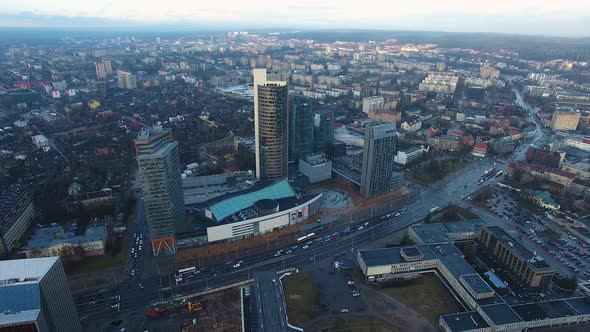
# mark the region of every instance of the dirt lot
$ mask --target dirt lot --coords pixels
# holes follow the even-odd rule
[[[378,289],[376,291],[399,302],[405,306],[414,310],[427,319],[436,326],[440,315],[450,313],[462,311],[462,309],[440,279],[433,274],[426,274],[421,277],[408,284]]]

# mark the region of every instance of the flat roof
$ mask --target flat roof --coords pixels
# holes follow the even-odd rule
[[[424,260],[429,260],[436,259],[436,257],[430,250],[427,246],[423,245],[417,246],[397,247],[389,248],[366,250],[359,250],[359,254],[360,254],[364,262],[368,267],[372,266],[376,266],[391,265],[405,262],[401,256],[401,250],[404,248],[410,248],[414,247],[419,249],[424,256]]]
[[[0,281],[15,279],[33,278],[40,279],[44,277],[45,275],[59,259],[59,257],[44,257],[40,258],[24,259],[19,259],[0,261]]]
[[[290,331],[287,322],[287,318],[285,302],[283,293],[282,286],[279,280],[279,276],[274,272],[268,271],[262,271],[253,273],[254,281],[254,298],[256,309],[254,313],[257,317],[257,331],[267,331],[271,332]]]
[[[449,243],[447,244],[439,244],[427,245],[430,249],[436,256],[446,267],[453,276],[458,280],[461,276],[468,275],[476,274],[476,272],[465,260],[462,253],[459,250],[454,244]]]
[[[4,312],[0,312],[0,327],[6,326],[10,326],[21,323],[31,322],[35,322],[38,318],[40,313],[40,309],[29,310],[16,312],[10,312],[6,313]]]
[[[421,256],[422,254],[420,250],[416,247],[406,247],[401,249],[406,256]]]
[[[465,221],[446,223],[423,224],[410,226],[425,244],[445,242],[453,242],[449,235],[450,234],[473,232],[474,233],[479,231],[483,227],[488,225],[482,220],[472,220],[470,221]]]
[[[485,313],[492,321],[496,325],[500,325],[516,323],[523,321],[521,317],[505,303],[500,304],[496,304],[484,306],[481,306],[481,308]]]
[[[477,311],[472,311],[470,312],[463,312],[450,314],[446,315],[442,315],[441,317],[449,327],[452,331],[456,332],[469,331],[477,329],[481,329],[489,327],[489,326]]]
[[[477,274],[473,274],[469,275],[465,275],[461,276],[463,282],[467,284],[478,294],[480,294],[494,292],[488,284]]]
[[[295,192],[287,180],[282,180],[271,185],[256,191],[226,199],[213,205],[209,208],[217,221],[221,220],[241,210],[248,208],[261,199],[278,199],[290,197],[295,197]]]
[[[590,298],[586,297],[578,297],[580,298],[567,299],[566,302],[575,309],[578,313],[583,314],[590,314]]]
[[[521,317],[526,321],[538,320],[545,319],[579,315],[565,300],[557,300],[555,301],[532,303],[512,306],[512,309]]]

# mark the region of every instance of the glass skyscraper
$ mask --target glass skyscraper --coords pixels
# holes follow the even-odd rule
[[[268,75],[266,69],[254,69],[254,101],[255,133],[256,155],[256,175],[259,179],[272,181],[288,177],[289,139],[288,89],[286,81],[280,80],[270,80]]]
[[[147,214],[148,227],[151,240],[153,255],[175,254],[176,250],[176,239],[175,234],[176,226],[184,221],[185,215],[185,209],[180,167],[178,143],[173,141],[170,130],[159,127],[142,130],[138,135],[135,144],[142,186],[143,197]]]
[[[290,101],[289,112],[289,160],[297,162],[300,159],[302,159],[313,152],[313,119],[314,115],[312,111],[311,103],[308,98],[300,96],[293,96]]]
[[[386,194],[392,190],[397,179],[396,173],[394,170],[394,156],[396,152],[395,129],[395,123],[371,123],[366,125],[365,133],[361,181],[361,194],[368,199]]]

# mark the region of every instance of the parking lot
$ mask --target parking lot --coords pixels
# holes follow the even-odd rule
[[[571,276],[575,275],[582,280],[590,280],[590,254],[588,250],[588,245],[563,228],[557,225],[546,216],[544,212],[533,213],[522,210],[517,204],[518,195],[507,191],[496,191],[486,204],[487,208],[503,223],[504,227],[515,231],[521,243],[547,260],[549,264],[555,268],[558,273],[564,276]]]

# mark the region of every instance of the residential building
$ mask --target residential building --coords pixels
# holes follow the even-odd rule
[[[117,77],[118,87],[122,89],[136,89],[137,87],[136,76],[128,72],[118,70],[117,73]]]
[[[311,103],[307,98],[298,96],[292,96],[289,111],[289,161],[296,161],[313,152],[314,119],[314,115],[311,107]]]
[[[112,70],[111,60],[104,59],[100,62],[95,62],[95,66],[96,74],[98,80],[103,80],[112,75],[113,71]]]
[[[488,146],[486,143],[478,143],[476,144],[475,144],[472,151],[472,155],[479,158],[485,158],[487,152]]]
[[[577,179],[584,181],[590,180],[590,161],[580,161],[571,163],[566,162],[563,164],[561,169],[566,172],[576,175]]]
[[[409,148],[403,149],[398,150],[394,158],[394,162],[398,164],[405,165],[412,164],[419,160],[423,157],[425,152],[428,152],[428,147],[426,148],[422,145],[420,146],[413,146]]]
[[[548,210],[560,210],[560,205],[552,198],[550,193],[546,191],[526,189],[526,190],[522,192],[523,196],[533,201],[535,205]]]
[[[455,73],[447,72],[431,72],[419,85],[419,91],[428,92],[440,93],[445,94],[454,94],[457,86],[459,77]]]
[[[257,178],[265,180],[275,180],[287,178],[288,172],[288,152],[289,148],[288,141],[289,130],[288,123],[289,118],[288,109],[288,90],[287,81],[283,80],[269,80],[276,78],[268,76],[267,69],[253,69],[254,83],[254,107],[256,158],[256,174]]]
[[[448,135],[441,135],[439,136],[432,136],[427,139],[428,144],[437,150],[448,151],[459,151],[461,148],[461,138],[456,136]]]
[[[154,255],[172,254],[176,253],[176,244],[175,227],[185,220],[185,207],[183,195],[179,156],[178,143],[172,140],[171,131],[160,126],[141,130],[135,142],[137,158],[141,180],[143,197],[147,214],[148,228]]]
[[[422,125],[422,122],[419,116],[410,116],[407,120],[401,123],[401,128],[407,131],[411,132],[415,132],[421,129]]]
[[[376,122],[393,122],[398,123],[401,121],[402,113],[401,111],[383,110],[373,110],[368,112],[368,117],[372,120]]]
[[[396,152],[396,134],[395,123],[370,123],[365,126],[365,132],[360,190],[363,196],[368,199],[386,194],[394,189],[394,180],[398,178],[394,171],[394,156]]]
[[[25,331],[48,332],[64,331],[78,332],[82,331],[80,323],[62,264],[58,257],[48,257],[46,258],[23,259],[0,261],[0,312],[0,331]]]
[[[333,111],[328,109],[325,109],[315,112],[314,116],[313,129],[313,152],[326,152],[326,148],[334,139],[334,128]]]
[[[479,236],[480,246],[492,254],[516,275],[521,278],[524,284],[532,288],[547,289],[555,272],[547,263],[543,258],[531,252],[514,239],[507,233],[498,226],[483,227]]]
[[[0,191],[0,256],[9,253],[15,246],[30,226],[35,214],[33,204],[32,192],[27,185],[12,185]]]
[[[332,170],[332,161],[326,159],[326,154],[322,152],[317,153],[305,156],[304,158],[299,160],[299,171],[308,178],[308,183],[315,183],[330,179]]]
[[[385,104],[385,100],[384,97],[378,96],[369,96],[371,97],[367,97],[363,98],[362,106],[362,110],[365,114],[369,114],[369,112],[373,112],[375,111],[384,109]]]
[[[23,248],[27,258],[31,258],[57,256],[78,259],[84,256],[101,256],[105,254],[106,244],[108,236],[108,232],[106,226],[102,226],[88,227],[83,235],[77,235],[73,232],[66,232],[62,226],[57,225],[55,226],[48,226],[35,229],[27,243]]]
[[[480,69],[480,77],[483,79],[499,79],[500,75],[500,70],[497,69],[492,67],[486,66],[482,66]]]
[[[557,131],[559,130],[564,131],[572,131],[577,129],[578,124],[580,117],[580,113],[572,110],[557,110],[553,113],[550,127],[552,130]]]
[[[590,137],[586,136],[571,136],[567,138],[566,137],[565,144],[568,146],[574,147],[585,151],[590,151]]]
[[[555,151],[551,151],[548,149],[538,148],[534,147],[530,147],[526,155],[527,161],[533,164],[545,167],[556,168],[561,168],[562,165],[565,158],[565,152]]]

